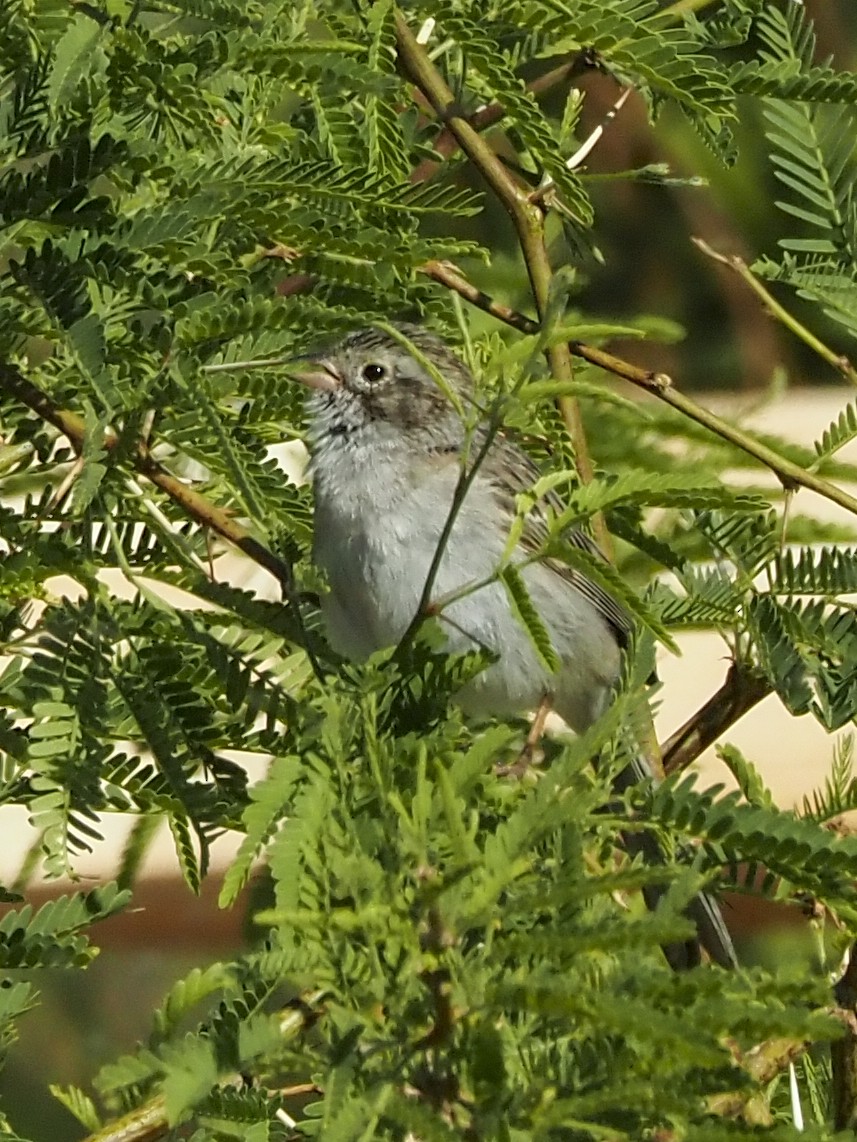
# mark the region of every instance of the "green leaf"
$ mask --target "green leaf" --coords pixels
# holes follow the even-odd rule
[[[507,564],[500,570],[500,578],[506,590],[512,611],[518,621],[527,633],[535,650],[547,670],[554,674],[560,669],[561,663],[556,651],[553,646],[547,629],[533,604],[523,577],[514,564]]]
[[[85,1092],[74,1086],[62,1086],[55,1084],[51,1084],[50,1089],[51,1094],[75,1117],[88,1132],[93,1133],[101,1129],[103,1124],[93,1101]]]
[[[77,12],[56,45],[49,75],[47,89],[50,106],[55,111],[73,95],[74,90],[87,70],[91,68],[99,44],[103,37],[103,30],[97,21],[82,12]]]

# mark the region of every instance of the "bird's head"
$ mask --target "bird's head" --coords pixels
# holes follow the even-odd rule
[[[313,435],[317,440],[326,435],[353,437],[359,430],[371,426],[380,434],[397,433],[404,439],[420,437],[457,444],[463,438],[465,421],[472,405],[473,379],[468,369],[440,338],[419,326],[404,323],[387,330],[373,327],[353,332],[327,350],[305,357],[292,374],[315,391],[309,405]]]

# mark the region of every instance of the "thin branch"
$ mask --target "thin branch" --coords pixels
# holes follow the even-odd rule
[[[757,670],[745,665],[733,663],[722,687],[707,700],[661,747],[665,775],[680,772],[694,761],[727,730],[772,691],[771,685]]]
[[[527,335],[537,335],[541,329],[538,322],[494,300],[465,278],[459,269],[451,263],[432,260],[418,267],[418,271],[450,289],[478,308],[499,320]]]
[[[166,1110],[165,1099],[161,1096],[156,1096],[121,1118],[111,1123],[88,1137],[84,1142],[154,1142],[165,1137],[170,1128]]]
[[[579,146],[572,156],[567,159],[565,165],[571,171],[576,170],[585,160],[596,146],[610,124],[614,120],[632,92],[633,88],[628,87],[623,89],[619,97],[602,121]],[[536,190],[531,193],[530,198],[531,202],[544,201],[555,185],[552,177],[546,175]]]
[[[578,54],[571,60],[554,68],[533,80],[527,86],[527,90],[534,98],[547,94],[556,88],[596,66],[596,58],[590,49]],[[426,181],[444,165],[444,161],[453,154],[459,145],[456,135],[446,126],[431,146],[438,156],[437,160],[429,158],[422,161],[413,169],[409,177],[411,182],[416,184]],[[477,110],[468,117],[468,122],[479,133],[495,125],[505,117],[506,109],[500,102],[494,102]]]
[[[404,71],[425,97],[510,215],[516,230],[531,284],[537,313],[543,318],[547,305],[552,275],[545,238],[543,211],[539,205],[530,201],[530,189],[520,185],[488,144],[462,113],[450,88],[417,40],[401,12],[396,11],[395,22],[398,55]],[[565,396],[558,403],[574,449],[576,465],[582,482],[589,482],[594,474],[577,401]],[[567,345],[555,344],[546,351],[552,374],[559,381],[571,381],[573,373],[572,360]],[[601,522],[598,535],[606,549],[610,540]]]
[[[273,367],[282,367],[294,361],[294,356],[290,357],[260,358],[237,361],[221,362],[200,366],[200,372],[207,374],[226,372],[246,371],[254,369]]]
[[[857,386],[857,371],[848,358],[837,354],[801,323],[783,306],[774,297],[752,272],[744,260],[736,255],[724,255],[714,251],[703,239],[692,237],[692,241],[702,253],[735,272],[760,299],[765,309],[834,369],[853,385]]]
[[[432,953],[435,965],[421,972],[419,977],[430,993],[434,1010],[434,1020],[430,1030],[415,1043],[416,1050],[424,1050],[445,1045],[452,1037],[456,1024],[456,1015],[451,998],[451,977],[449,968],[442,963],[442,955],[455,941],[445,924],[436,903],[428,907],[426,918],[426,931],[421,941],[424,948]]]
[[[517,224],[528,207],[527,192],[517,184],[499,158],[463,113],[452,91],[415,36],[401,12],[395,11],[395,29],[399,61],[408,77],[426,98],[434,111],[488,183]]]
[[[165,1137],[174,1129],[168,1118],[164,1097],[156,1095],[141,1106],[86,1137],[85,1142],[152,1142]],[[319,1016],[318,1008],[327,993],[322,989],[317,989],[299,1000],[296,1004],[283,1009],[280,1013],[279,1031],[284,1039],[289,1039],[312,1024]],[[241,1077],[225,1075],[221,1079],[219,1084],[225,1086]]]
[[[788,460],[749,434],[739,429],[698,404],[674,388],[672,380],[666,374],[635,370],[636,376],[629,375],[626,362],[618,362],[623,368],[621,375],[727,441],[758,460],[776,474],[786,491],[806,487],[857,516],[857,499],[829,481]],[[617,358],[586,346],[587,352],[578,354],[593,362],[616,372],[611,366],[617,362]]]
[[[428,616],[432,613],[431,596],[436,578],[457,518],[466,496],[478,473],[500,429],[500,425],[496,418],[489,425],[472,464],[465,464],[461,469],[446,519],[438,540],[426,577],[415,614],[398,644],[398,650],[409,647],[417,631]]]
[[[754,1125],[769,1125],[771,1120],[770,1110],[763,1088],[806,1051],[809,1045],[805,1040],[787,1038],[769,1039],[745,1052],[734,1046],[733,1051],[736,1064],[749,1075],[752,1085],[750,1089],[708,1096],[706,1102],[710,1112],[724,1118],[741,1118]]]
[[[832,1085],[834,1129],[841,1131],[854,1131],[857,1127],[857,945],[852,945],[847,966],[835,989],[836,998],[842,1013],[842,1020],[845,1026],[845,1036],[831,1044]]]
[[[199,493],[168,472],[153,458],[146,444],[139,442],[130,454],[135,469],[163,491],[192,518],[201,525],[210,528],[270,573],[280,584],[284,597],[290,605],[302,634],[304,647],[316,673],[320,675],[320,669],[303,630],[300,614],[294,595],[294,585],[291,567],[256,539],[225,510],[212,504]],[[4,363],[0,363],[0,391],[11,395],[64,435],[78,456],[83,453],[85,438],[85,421],[77,414],[56,407],[50,397],[24,377],[18,370]],[[120,436],[107,431],[102,442],[104,449],[109,452],[120,446]]]
[[[84,470],[85,462],[82,455],[78,455],[58,487],[54,491],[49,504],[50,509],[55,509],[59,507],[77,480]]]
[[[787,492],[804,486],[857,516],[857,499],[829,481],[790,461],[752,436],[698,404],[675,388],[670,376],[636,366],[606,351],[581,342],[571,342],[568,347],[571,354],[618,376],[649,393],[754,458],[774,472]],[[446,264],[434,262],[421,267],[422,271],[460,294],[475,305],[524,333],[538,333],[538,323],[493,301]]]

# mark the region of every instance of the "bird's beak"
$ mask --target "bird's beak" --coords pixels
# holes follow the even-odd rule
[[[308,387],[318,390],[327,391],[333,391],[342,386],[342,376],[335,366],[329,359],[308,357],[294,359],[294,367],[290,369],[290,375]]]

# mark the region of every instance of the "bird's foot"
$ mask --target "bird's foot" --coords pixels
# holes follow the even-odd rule
[[[499,776],[508,776],[521,779],[536,765],[540,763],[544,755],[540,745],[544,732],[546,721],[552,707],[552,699],[551,695],[545,695],[538,706],[523,747],[516,760],[510,764],[502,764],[495,766],[495,772]]]

